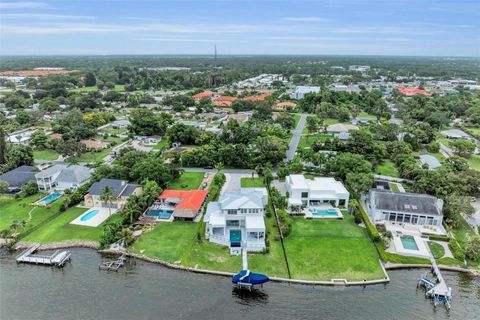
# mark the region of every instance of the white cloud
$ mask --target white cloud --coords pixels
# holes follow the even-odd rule
[[[96,17],[92,16],[67,15],[57,14],[53,14],[31,13],[4,13],[0,15],[3,19],[12,18],[16,19],[17,18],[27,19],[50,20],[61,20],[78,19],[83,20],[96,19]]]
[[[45,7],[48,5],[46,3],[40,2],[0,2],[0,9],[23,9],[40,8]]]
[[[330,20],[325,18],[320,17],[310,16],[301,16],[299,17],[285,17],[282,19],[287,21],[302,22],[325,22]]]

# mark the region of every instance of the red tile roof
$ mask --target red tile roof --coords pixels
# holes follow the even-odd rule
[[[215,94],[214,92],[210,91],[203,91],[205,92],[201,92],[194,95],[191,97],[195,100],[200,100],[204,98],[210,98],[214,96]]]
[[[399,85],[401,86],[398,86],[398,90],[403,94],[407,96],[413,96],[417,94],[423,95],[426,96],[430,96],[430,94],[424,90],[417,88],[409,88],[403,86],[403,85]]]
[[[273,95],[270,93],[265,92],[255,96],[249,96],[242,99],[245,101],[250,101],[254,102],[259,101],[264,101],[266,97]]]
[[[297,106],[297,104],[293,102],[287,101],[283,102],[280,102],[274,105],[274,108],[277,109],[281,109],[296,108]]]
[[[232,103],[237,99],[235,97],[227,96],[220,96],[213,101],[213,104],[217,106],[227,107],[231,107]]]
[[[207,196],[208,192],[207,190],[190,190],[186,191],[178,190],[172,190],[168,189],[163,191],[159,198],[159,199],[176,198],[181,199],[180,204],[179,202],[175,209],[190,209],[197,212],[199,211]]]

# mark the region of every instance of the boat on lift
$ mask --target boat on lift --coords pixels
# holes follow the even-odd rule
[[[251,290],[256,285],[262,285],[270,280],[269,277],[263,274],[255,273],[252,272],[248,269],[247,250],[243,247],[242,252],[243,269],[237,274],[232,277],[232,283],[236,285],[240,289],[246,289]]]

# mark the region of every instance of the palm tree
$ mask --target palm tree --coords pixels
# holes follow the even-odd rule
[[[100,197],[100,200],[105,202],[110,205],[108,205],[109,212],[109,216],[111,216],[111,205],[113,201],[117,199],[118,198],[114,195],[113,190],[111,187],[107,186],[102,190],[102,193]]]
[[[216,166],[214,166],[217,171],[218,174],[223,168],[224,166],[225,165],[221,162],[219,162],[214,165]]]

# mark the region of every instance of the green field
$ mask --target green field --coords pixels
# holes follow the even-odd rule
[[[376,168],[376,174],[382,175],[395,177],[399,177],[399,173],[394,163],[389,160],[385,160],[381,165]]]
[[[83,163],[83,162],[88,163],[95,163],[101,161],[111,152],[112,148],[107,148],[97,152],[93,151],[89,152],[86,152],[76,159],[77,161]]]
[[[36,160],[44,160],[51,161],[55,160],[59,157],[59,153],[58,153],[55,151],[50,149],[46,149],[44,150],[34,150],[33,152],[35,161]]]
[[[71,224],[69,223],[89,209],[84,208],[74,207],[69,209],[54,219],[22,239],[23,241],[45,243],[58,242],[68,240],[84,240],[99,241],[104,229],[102,226],[105,222],[96,227],[80,226]],[[109,219],[121,219],[120,215],[114,215]]]
[[[369,114],[365,112],[362,112],[356,117],[360,119],[365,119],[372,120],[376,121],[376,116]]]
[[[72,92],[88,92],[97,91],[99,90],[97,86],[92,86],[90,87],[82,87],[69,90]],[[123,85],[115,85],[115,86],[114,90],[118,92],[124,92],[125,90],[125,86]]]
[[[379,257],[372,243],[369,238],[366,230],[357,226],[350,215],[344,213],[345,220],[306,220],[302,218],[294,218],[291,234],[286,237],[285,242],[286,252],[293,278],[311,280],[329,280],[333,278],[343,278],[349,280],[363,280],[380,279],[384,277],[379,261]]]
[[[265,187],[265,185],[263,179],[264,178],[249,178],[243,177],[245,178],[241,178],[241,187]]]
[[[160,142],[153,147],[154,150],[158,150],[160,151],[164,149],[169,147],[169,141],[166,139],[162,139]]]
[[[299,142],[298,146],[298,150],[301,150],[306,148],[310,148],[313,143],[318,140],[323,142],[324,141],[332,137],[329,135],[323,135],[317,134],[314,134],[310,135],[302,135]]]
[[[202,181],[203,181],[204,173],[202,172],[184,172],[179,179],[176,180],[172,182],[168,185],[168,189],[179,190],[195,190],[199,188]]]
[[[56,213],[57,213],[62,201],[53,202],[50,208],[44,207],[36,207],[30,205],[44,196],[44,194],[37,194],[35,195],[17,199],[13,196],[5,196],[7,195],[0,196],[0,230],[8,229],[12,223],[17,222],[26,221],[26,225],[18,232],[28,231],[27,230],[47,219]],[[29,219],[29,212],[31,212],[31,219]]]
[[[392,192],[400,192],[400,190],[397,183],[393,182],[390,182],[389,185]]]

